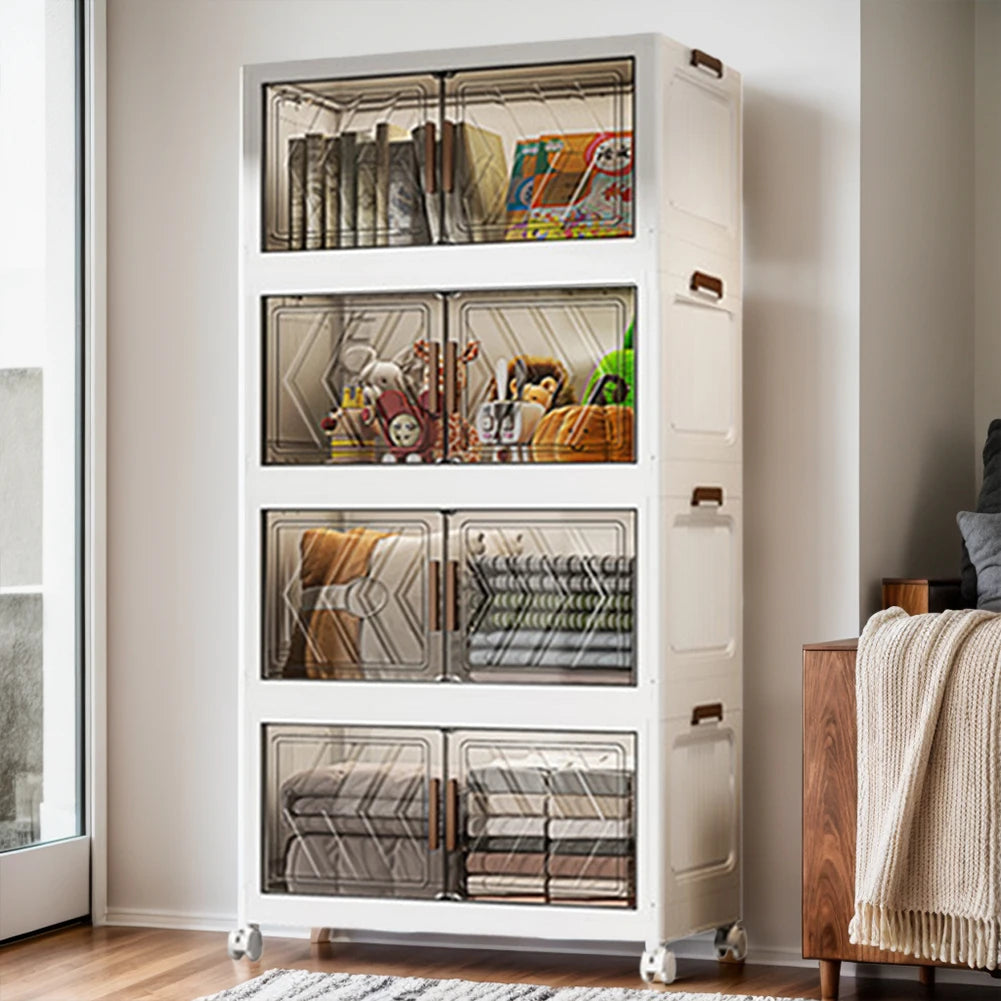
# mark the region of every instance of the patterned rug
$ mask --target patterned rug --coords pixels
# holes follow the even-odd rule
[[[527,984],[508,984],[454,980],[437,980],[337,973],[313,973],[290,970],[272,970],[253,980],[198,1001],[650,1001],[655,990],[635,990],[620,988],[577,987],[557,988]],[[674,992],[660,995],[673,1001],[782,1001],[782,999],[734,995]]]

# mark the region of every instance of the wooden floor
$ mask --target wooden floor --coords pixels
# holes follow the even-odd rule
[[[644,987],[636,974],[636,959],[466,950],[332,944],[312,946],[305,940],[267,938],[260,963],[234,962],[228,959],[224,934],[140,929],[73,927],[0,948],[0,1000],[11,1001],[187,1001],[224,989],[274,967],[440,978],[591,986]],[[671,988],[653,988],[662,991],[722,992],[815,999],[820,997],[815,969],[720,965],[711,961],[679,960],[679,978]],[[931,992],[919,986],[914,971],[904,971],[910,980],[842,980],[843,1001],[921,1001],[968,1001],[1001,997],[985,974],[983,987],[940,985]]]

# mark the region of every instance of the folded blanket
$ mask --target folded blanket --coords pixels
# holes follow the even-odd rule
[[[374,798],[313,796],[293,794],[289,799],[288,810],[293,816],[321,816],[354,818],[365,817],[376,819],[400,819],[421,820],[427,817],[428,804],[422,794],[398,799],[386,798]]]
[[[976,968],[996,969],[1001,961],[1001,615],[973,610],[910,617],[896,607],[876,614],[868,623],[859,642],[856,685],[858,730],[858,808],[855,909],[849,928],[850,942]]]
[[[510,768],[501,766],[485,766],[470,770],[467,776],[467,785],[470,790],[492,793],[531,793],[540,794],[549,791],[546,783],[547,771],[541,767]]]
[[[539,793],[487,793],[478,792],[467,795],[467,810],[470,815],[495,816],[546,816],[549,797]]]
[[[489,650],[494,651],[523,650],[568,651],[586,654],[595,651],[632,651],[632,634],[628,632],[603,631],[548,630],[513,628],[506,630],[497,630],[489,632],[471,632],[467,638],[470,650]]]
[[[484,556],[470,560],[471,568],[487,577],[508,574],[528,575],[541,573],[562,576],[574,574],[585,574],[592,577],[632,576],[633,572],[633,557],[614,555],[562,555],[532,554],[516,556]]]
[[[549,852],[553,855],[596,856],[631,856],[633,852],[633,841],[629,839],[558,839],[547,842]]]
[[[564,768],[552,771],[550,778],[550,788],[557,794],[626,796],[631,792],[632,782],[632,771],[616,769],[597,769]]]
[[[306,770],[293,774],[282,784],[282,802],[284,808],[296,813],[296,801],[307,797],[311,799],[323,798],[331,804],[330,812],[343,812],[335,809],[341,804],[358,803],[361,810],[367,809],[363,804],[373,804],[382,809],[386,801],[398,804],[396,813],[424,803],[427,784],[427,771],[419,766],[347,761]]]
[[[548,836],[552,839],[582,839],[586,838],[607,839],[629,838],[632,832],[632,824],[630,820],[568,819],[570,820],[550,820],[548,827]]]
[[[541,611],[487,611],[477,625],[481,631],[520,629],[545,630],[569,630],[579,632],[596,632],[600,631],[631,632],[633,627],[633,616],[631,612],[595,611],[591,612]]]
[[[620,652],[604,650],[587,650],[509,649],[502,647],[491,649],[471,650],[467,656],[471,667],[485,666],[526,668],[539,667],[550,667],[580,669],[628,669],[632,666],[633,656],[631,651]]]
[[[547,848],[547,840],[542,837],[535,838],[523,837],[478,837],[469,839],[468,850],[472,852],[533,854],[546,852]]]
[[[631,575],[598,577],[590,574],[568,574],[557,576],[545,574],[528,574],[524,575],[502,574],[494,577],[480,577],[479,586],[487,594],[505,592],[516,594],[594,594],[603,595],[633,593],[635,581]]]
[[[352,893],[370,893],[394,885],[401,889],[409,887],[423,887],[430,881],[431,869],[426,843],[408,838],[388,839],[374,839],[370,837],[338,837],[316,833],[309,833],[289,840],[285,857],[284,874],[290,893],[329,893],[344,892],[344,886],[350,887]]]
[[[548,859],[548,873],[554,877],[625,879],[629,876],[630,861],[627,857],[555,855]]]
[[[545,875],[547,855],[540,853],[502,853],[472,852],[466,856],[466,872],[473,874],[518,875]]]
[[[580,818],[619,819],[631,816],[631,799],[626,796],[614,796],[558,794],[551,797],[549,807],[551,816],[558,818]]]
[[[548,890],[550,897],[554,899],[567,898],[607,899],[624,898],[629,894],[629,885],[626,880],[616,879],[577,879],[551,878],[548,883]]]
[[[468,875],[466,881],[466,892],[470,897],[487,896],[543,896],[546,891],[546,876],[498,875]]]
[[[493,817],[471,816],[467,818],[467,833],[472,836],[505,837],[545,837],[547,821],[545,817]]]
[[[491,588],[480,595],[478,610],[511,611],[633,611],[633,593],[574,593],[556,592],[535,593],[521,589],[501,591]]]
[[[409,838],[416,841],[427,841],[428,823],[426,819],[396,819],[365,817],[348,817],[312,814],[314,815],[285,815],[292,832],[291,837],[306,834],[328,834],[334,837],[368,835],[374,839],[387,838]]]

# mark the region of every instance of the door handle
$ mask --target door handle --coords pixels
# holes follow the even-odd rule
[[[706,69],[722,80],[724,70],[724,66],[721,60],[699,49],[692,49],[690,60],[690,65],[697,68],[701,67]]]
[[[719,702],[714,703],[705,704],[694,707],[692,711],[691,725],[696,726],[705,720],[719,720],[721,723],[724,717],[723,705]]]
[[[457,847],[458,813],[458,779],[449,779],[447,783],[445,807],[445,849],[449,852],[455,851]]]
[[[428,346],[428,411],[433,415],[438,415],[440,402],[439,394],[440,368],[440,349],[437,341],[431,340]]]
[[[429,632],[437,632],[441,631],[441,564],[439,560],[431,560],[428,565],[429,615]]]
[[[447,417],[452,415],[457,409],[457,343],[453,341],[446,341],[444,348],[443,384],[444,396],[444,412]]]
[[[722,508],[724,500],[724,495],[722,487],[714,486],[696,486],[693,490],[691,498],[691,506],[696,507],[702,504],[714,504]]]
[[[458,627],[458,560],[448,560],[445,567],[445,620],[444,627],[446,632],[454,632]]]
[[[455,167],[455,126],[453,122],[445,120],[442,127],[442,141],[441,145],[442,157],[442,186],[445,193],[450,194],[454,191]]]
[[[724,296],[724,283],[722,279],[716,276],[697,270],[691,276],[689,287],[692,292],[705,291],[715,295],[718,299],[722,300]]]
[[[428,846],[429,851],[437,851],[440,846],[440,813],[441,779],[433,778],[428,781],[428,811],[429,815]]]
[[[436,127],[434,121],[428,121],[424,127],[424,151],[425,173],[424,184],[426,193],[433,196],[437,191],[436,136]]]

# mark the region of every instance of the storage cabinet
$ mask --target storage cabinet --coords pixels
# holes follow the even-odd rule
[[[742,558],[741,295],[741,78],[707,54],[654,35],[246,67],[244,73],[240,383],[240,922],[230,954],[260,954],[259,922],[370,933],[496,936],[643,943],[642,978],[673,980],[671,941],[714,928],[717,956],[746,954],[741,917]]]

